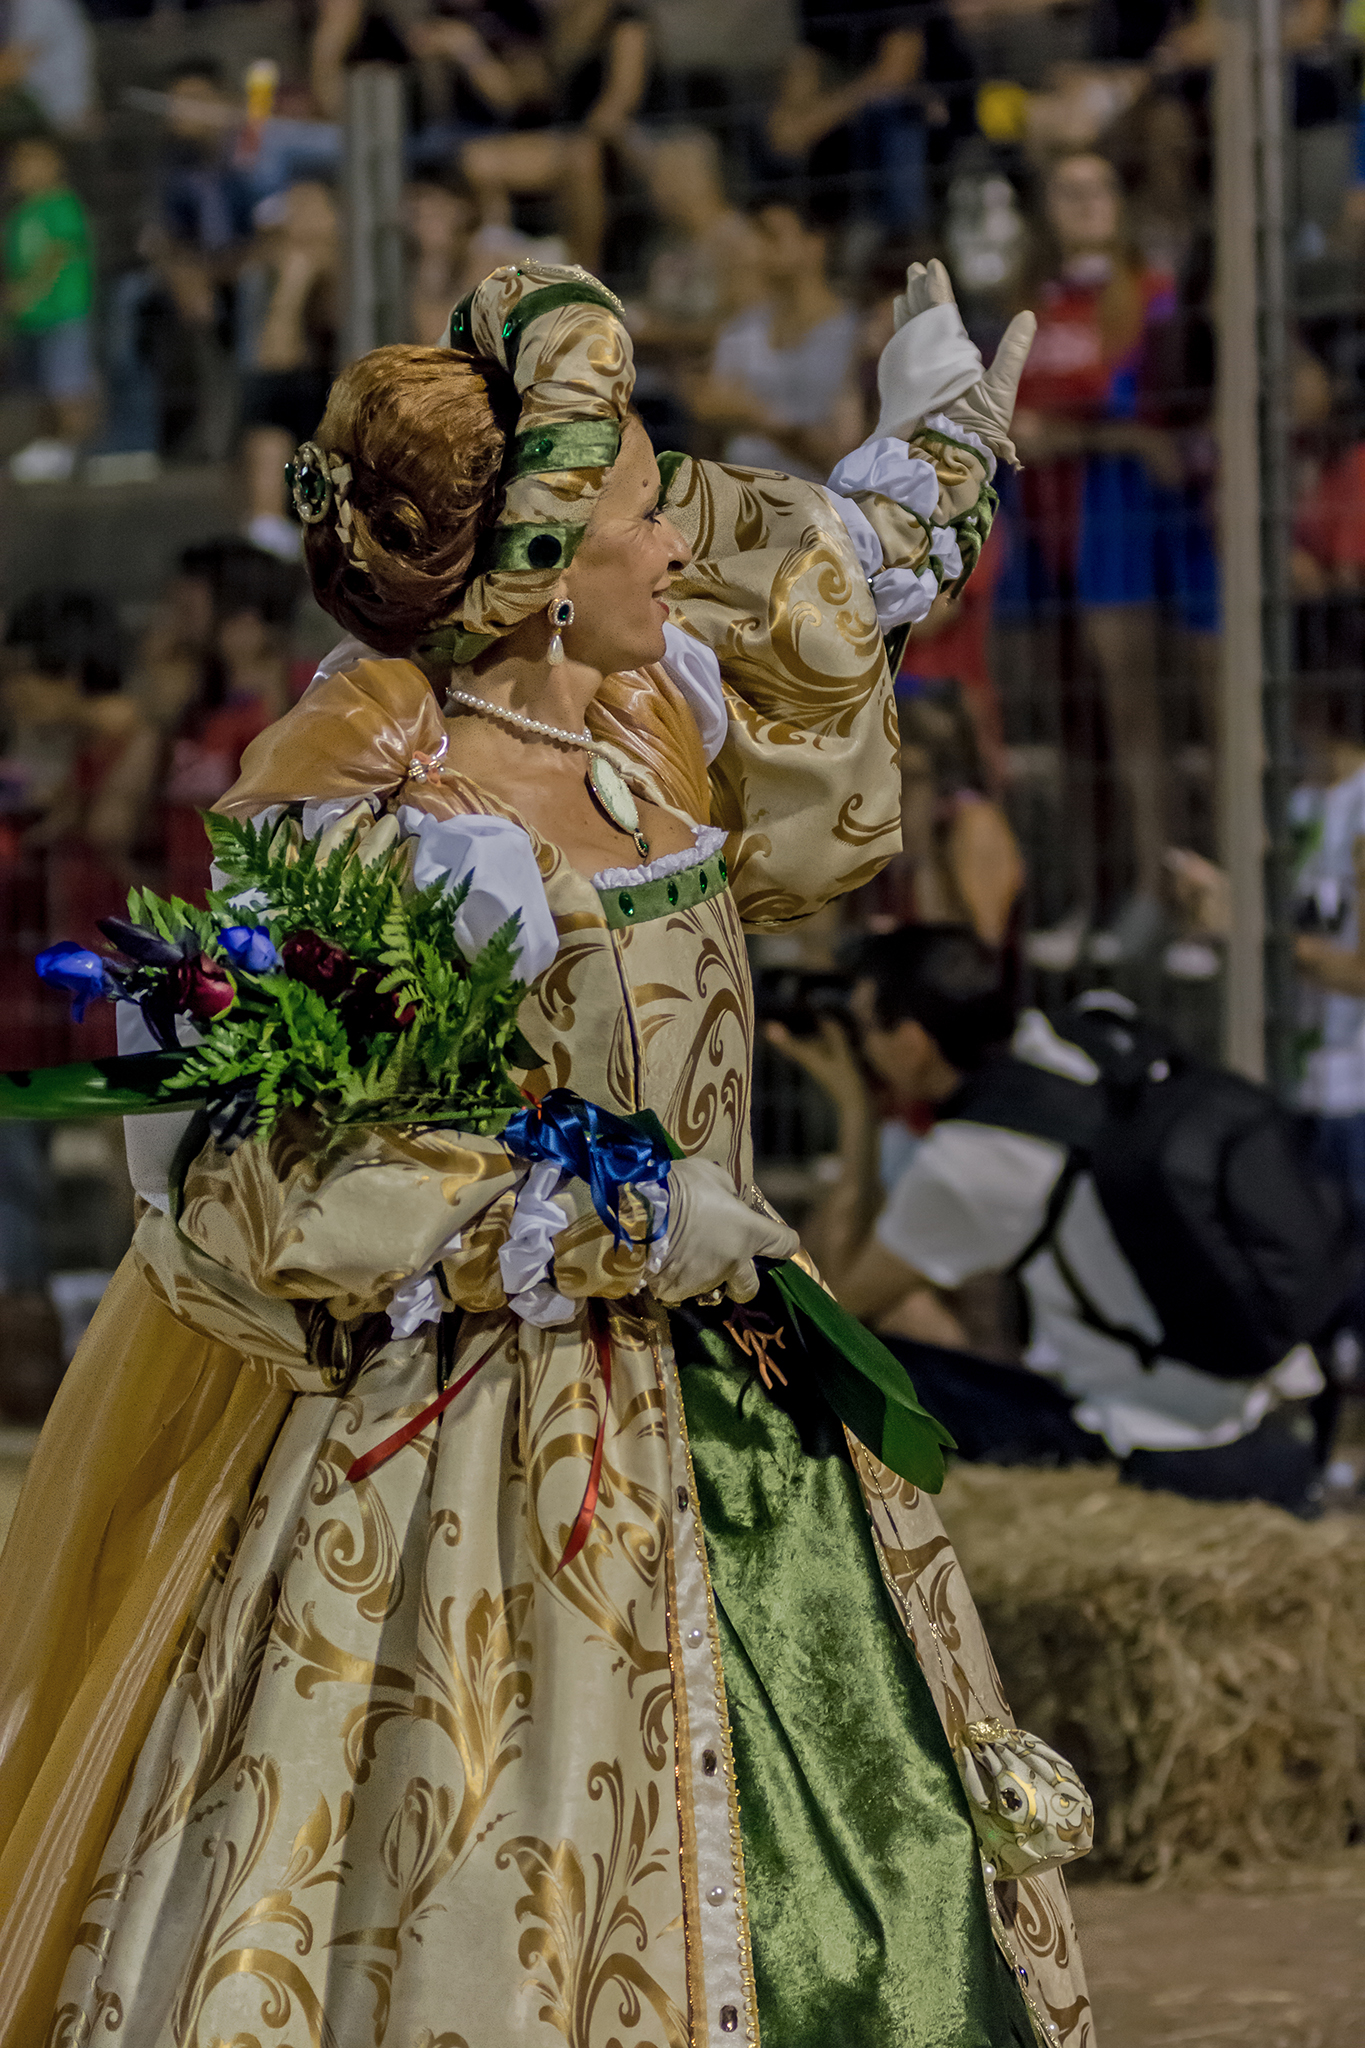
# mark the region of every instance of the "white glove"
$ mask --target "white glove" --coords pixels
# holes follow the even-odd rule
[[[668,1306],[723,1288],[732,1299],[746,1302],[758,1291],[759,1279],[753,1261],[757,1255],[779,1260],[789,1257],[800,1245],[796,1232],[762,1211],[753,1208],[738,1195],[728,1174],[718,1164],[698,1156],[674,1161],[669,1171],[669,1220],[662,1255],[649,1283],[656,1298]]]
[[[989,371],[984,371],[980,354],[963,327],[946,268],[936,259],[927,266],[914,264],[907,270],[906,293],[895,300],[896,331],[882,354],[877,371],[881,408],[876,434],[906,439],[928,415],[938,412],[978,436],[996,457],[1018,464],[1009,432],[1017,389],[1036,329],[1036,318],[1030,311],[1016,315],[1005,331]]]

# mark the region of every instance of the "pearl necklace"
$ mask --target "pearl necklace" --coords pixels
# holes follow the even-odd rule
[[[632,837],[638,853],[647,860],[651,847],[641,828],[638,807],[629,786],[586,729],[576,733],[503,707],[451,685],[447,690],[446,707],[455,702],[534,736],[587,751],[589,760],[585,783],[593,800],[614,828]]]
[[[538,736],[554,740],[571,747],[592,750],[595,744],[591,734],[586,728],[576,733],[524,715],[451,685],[447,692],[446,703],[455,702]]]

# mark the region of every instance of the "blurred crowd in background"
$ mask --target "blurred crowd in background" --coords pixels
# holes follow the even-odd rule
[[[1040,322],[1015,421],[1023,471],[1002,474],[996,534],[962,595],[942,594],[898,659],[905,851],[874,883],[793,936],[755,943],[763,1007],[790,1024],[856,938],[927,920],[960,922],[1011,954],[1022,995],[1054,1006],[1097,983],[1134,995],[1206,1051],[1217,1049],[1226,903],[1216,825],[1217,468],[1213,430],[1211,115],[1217,12],[1201,0],[955,0],[902,7],[813,0],[391,0],[282,0],[152,10],[151,0],[10,0],[0,14],[0,143],[5,159],[4,632],[0,709],[0,1068],[113,1050],[108,1015],[73,1024],[31,975],[33,952],[59,936],[87,940],[135,880],[194,896],[208,871],[197,811],[227,789],[246,744],[305,688],[330,631],[307,594],[282,468],[321,412],[343,333],[345,79],[357,58],[401,71],[406,107],[406,339],[436,341],[454,303],[496,264],[528,255],[588,265],[624,300],[638,364],[637,403],[656,445],[822,479],[876,421],[876,369],[908,262],[941,256],[986,358],[1013,312],[1031,305]],[[1285,0],[1293,305],[1294,598],[1301,1106],[1319,1119],[1365,1215],[1365,961],[1354,912],[1365,829],[1361,582],[1365,581],[1365,4]],[[770,1046],[761,1049],[757,1143],[775,1196],[799,1211],[835,1138],[825,1098]],[[114,537],[83,551],[94,519]]]

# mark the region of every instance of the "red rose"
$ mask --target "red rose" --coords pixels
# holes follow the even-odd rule
[[[172,975],[170,985],[176,1011],[187,1013],[197,1024],[207,1022],[228,1010],[235,1000],[235,983],[222,966],[201,955],[179,962]]]
[[[357,976],[357,965],[348,954],[311,931],[303,931],[285,939],[280,949],[281,960],[286,974],[326,996],[337,996],[351,987]]]

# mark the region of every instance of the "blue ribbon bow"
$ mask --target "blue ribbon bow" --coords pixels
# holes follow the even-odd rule
[[[536,1162],[553,1161],[562,1170],[587,1182],[595,1210],[613,1234],[616,1243],[650,1241],[631,1239],[621,1223],[619,1212],[622,1189],[642,1181],[666,1185],[672,1157],[664,1133],[652,1134],[567,1089],[554,1089],[538,1104],[514,1114],[502,1134],[503,1143],[513,1153]]]

